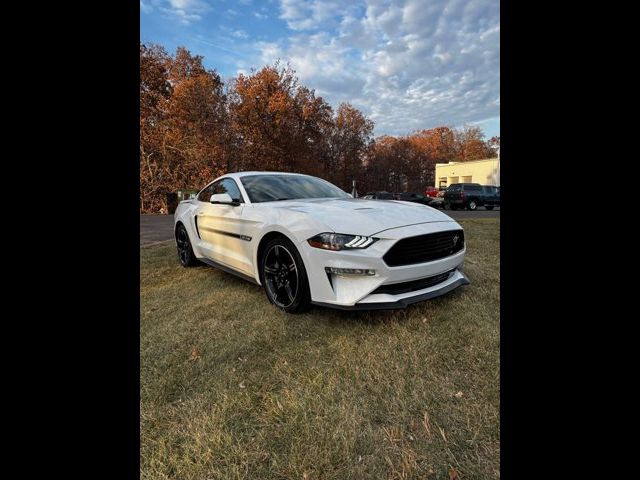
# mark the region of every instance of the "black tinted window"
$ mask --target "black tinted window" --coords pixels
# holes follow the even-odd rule
[[[210,198],[213,192],[214,184],[211,184],[201,191],[197,197],[199,201],[208,202],[210,201]]]
[[[241,178],[242,183],[252,203],[257,203],[280,200],[314,198],[350,198],[348,194],[336,186],[324,180],[312,176],[296,175],[251,175],[242,177]]]
[[[482,186],[478,185],[465,185],[464,187],[464,191],[482,191]]]
[[[457,192],[461,190],[461,185],[457,184],[456,185],[452,185],[448,187],[447,191]]]
[[[242,196],[238,187],[236,183],[233,179],[224,179],[214,185],[214,194],[227,193],[234,201],[243,202]]]
[[[225,193],[229,194],[232,200],[243,203],[244,201],[237,185],[233,179],[226,178],[212,184],[205,188],[198,196],[198,201],[210,202],[211,195]]]

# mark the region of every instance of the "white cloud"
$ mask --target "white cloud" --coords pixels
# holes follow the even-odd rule
[[[311,30],[329,26],[336,22],[337,17],[339,17],[346,11],[350,11],[355,5],[353,1],[348,0],[280,0],[281,19],[285,20],[289,28],[296,31]]]
[[[180,23],[187,25],[192,22],[201,20],[203,14],[210,10],[210,5],[203,0],[165,0],[160,8],[163,12],[176,18],[177,18]]]
[[[500,101],[499,50],[500,35],[499,0],[388,0],[367,0],[360,7],[349,2],[345,7],[332,0],[311,0],[304,2],[281,0],[281,17],[295,33],[285,40],[257,43],[262,63],[270,63],[279,58],[290,63],[305,84],[316,90],[334,105],[341,101],[349,101],[369,115],[376,123],[376,133],[404,134],[414,130],[446,124],[456,126],[499,116]]]
[[[257,12],[253,12],[253,16],[259,19],[267,19],[268,17],[268,15],[264,13]]]
[[[151,5],[146,3],[142,0],[140,0],[140,11],[144,13],[150,13],[153,9],[153,7]]]
[[[249,36],[244,30],[238,29],[239,30],[234,30],[230,32],[231,35],[236,38],[245,39],[249,37]]]

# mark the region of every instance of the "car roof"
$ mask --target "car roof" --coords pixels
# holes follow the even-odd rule
[[[293,175],[304,176],[311,176],[306,174],[290,172],[266,171],[246,171],[242,172],[231,172],[221,176],[224,177],[240,178],[245,176],[256,175],[290,175],[295,176]]]

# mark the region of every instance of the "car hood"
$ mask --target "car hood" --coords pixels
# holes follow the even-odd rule
[[[450,222],[454,221],[451,217],[433,208],[421,204],[399,201],[358,199],[349,198],[345,199],[311,199],[280,201],[271,205],[275,208],[305,213],[328,226],[336,233],[355,234],[370,236],[389,229],[429,222]]]

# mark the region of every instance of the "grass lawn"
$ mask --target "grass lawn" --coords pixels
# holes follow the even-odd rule
[[[316,308],[303,315],[288,315],[271,306],[261,288],[210,267],[186,269],[179,265],[173,244],[141,249],[140,404],[141,422],[141,479],[363,479],[448,478],[454,468],[462,479],[499,477],[499,219],[460,220],[465,229],[468,251],[464,269],[472,284],[448,294],[398,311],[347,312]]]

